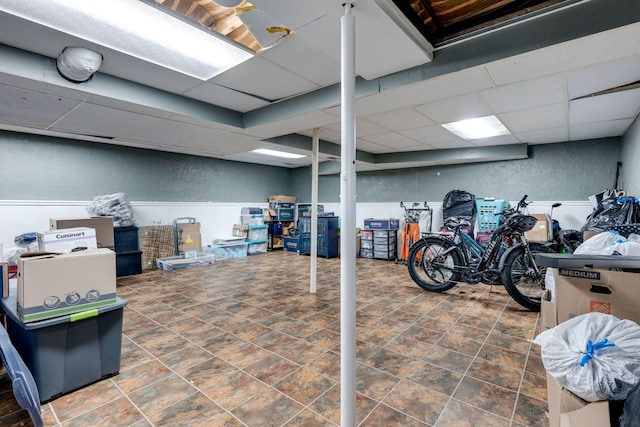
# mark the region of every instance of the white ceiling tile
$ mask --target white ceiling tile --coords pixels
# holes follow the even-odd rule
[[[625,120],[618,120],[603,122],[586,123],[572,126],[570,128],[570,140],[578,140],[611,137],[622,136],[629,127],[633,121],[632,119],[627,119]]]
[[[378,125],[362,118],[356,118],[356,137],[363,137],[383,133],[387,133],[389,130],[384,127]],[[323,127],[330,129],[341,135],[341,121],[337,121],[333,123]]]
[[[122,137],[126,139],[127,135],[139,129],[155,124],[160,123],[161,119],[144,115],[91,104],[82,104],[53,125],[50,129],[61,131],[65,131],[77,134],[82,134],[109,137]]]
[[[625,118],[635,118],[640,110],[640,88],[636,89],[610,93],[591,97],[574,100],[569,102],[569,116],[571,125]]]
[[[129,139],[144,141],[156,144],[167,145],[179,145],[184,142],[190,140],[200,138],[206,135],[218,135],[220,131],[205,127],[185,123],[171,120],[163,120],[144,128],[140,128],[126,134],[125,137]]]
[[[112,97],[92,95],[87,98],[87,103],[89,103],[120,110],[129,111],[140,114],[161,118],[169,118],[173,113],[165,110],[154,108],[144,105],[137,104]]]
[[[185,96],[218,106],[241,112],[245,112],[268,105],[268,101],[234,90],[215,84],[208,82],[203,82],[198,85],[184,92]]]
[[[448,99],[436,101],[416,107],[416,109],[439,124],[447,123],[455,121],[480,117],[494,114],[493,112],[478,94],[469,94]]]
[[[576,70],[568,72],[566,76],[569,100],[588,95],[604,90],[613,88],[635,82],[640,81],[640,55],[621,60],[604,63],[600,65]]]
[[[402,147],[417,147],[421,145],[420,142],[398,133],[389,132],[388,133],[373,135],[361,139],[363,139],[367,141],[376,143],[383,146],[396,149]]]
[[[361,138],[358,138],[356,142],[356,149],[371,153],[377,154],[390,152],[390,148],[386,146],[374,143]]]
[[[491,63],[485,67],[496,84],[501,85],[549,75],[612,60],[640,54],[640,43],[629,43],[629,40],[640,40],[640,23],[638,23],[584,37],[533,51],[520,55]]]
[[[433,122],[415,109],[411,108],[402,108],[404,109],[393,110],[383,113],[370,115],[365,117],[366,121],[380,125],[377,127],[383,127],[387,130],[399,131],[433,124]]]
[[[490,89],[481,92],[481,96],[496,113],[500,113],[525,109],[545,105],[560,103],[566,101],[564,83],[562,75],[555,75],[553,76],[505,85]]]
[[[399,132],[406,136],[425,144],[431,145],[435,145],[443,143],[452,142],[460,140],[461,138],[451,133],[439,125],[433,125]]]
[[[335,116],[326,113],[322,111],[314,111],[316,110],[295,116],[282,120],[270,122],[244,129],[244,133],[261,137],[267,138],[295,133],[315,128],[319,128],[335,122]]]
[[[530,144],[555,143],[561,141],[568,141],[568,127],[559,127],[557,128],[548,128],[515,133],[516,136],[521,142]]]
[[[210,82],[239,91],[243,92],[252,96],[264,98],[273,101],[285,98],[319,88],[318,85],[291,72],[261,57],[257,56],[211,79]]]
[[[327,55],[323,52],[313,46],[295,33],[293,33],[284,40],[278,45],[263,52],[261,56],[269,60],[310,80],[320,86],[328,86],[340,82],[340,75],[341,65],[339,61]]]
[[[0,93],[0,113],[3,123],[10,124],[17,124],[29,127],[31,126],[42,129],[46,128],[73,109],[80,102],[75,100],[10,86],[4,86]]]
[[[325,126],[318,128],[318,139],[339,144],[341,139],[341,133],[339,129],[338,130],[330,129]],[[298,131],[298,133],[312,138],[313,134],[313,129],[304,130]]]
[[[537,130],[541,128],[554,128],[567,126],[567,115],[564,104],[555,104],[551,105],[500,114],[498,117],[507,128],[513,133],[519,133],[527,131]]]

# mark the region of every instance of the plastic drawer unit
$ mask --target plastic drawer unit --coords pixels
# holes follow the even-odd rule
[[[126,301],[116,297],[116,303],[96,309],[71,315],[62,316],[26,324],[21,322],[16,312],[16,296],[11,296],[0,303],[7,315],[7,331],[12,342],[25,364],[31,372],[37,386],[41,404],[57,397],[118,373],[120,369],[123,311]]]

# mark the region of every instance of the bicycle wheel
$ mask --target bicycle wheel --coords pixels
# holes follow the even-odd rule
[[[412,245],[409,254],[407,262],[409,273],[414,282],[424,289],[435,292],[442,292],[452,288],[460,278],[460,273],[457,268],[463,263],[457,250],[446,251],[454,246],[449,240],[437,237],[428,237],[419,240]]]
[[[546,267],[538,266],[535,262],[535,253],[544,252],[554,252],[550,249],[542,245],[534,245],[528,254],[523,247],[518,247],[513,249],[506,258],[503,270],[503,283],[509,295],[518,303],[524,307],[532,311],[540,311],[541,299],[545,289],[545,279]],[[538,273],[534,271],[536,266]]]

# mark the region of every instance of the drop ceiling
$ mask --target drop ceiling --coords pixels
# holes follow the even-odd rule
[[[635,0],[547,1],[524,2],[486,1],[464,2],[491,9],[491,4],[520,3],[524,10],[505,9],[508,20],[499,21],[497,15],[484,15],[485,26],[469,20],[466,31],[434,12],[445,25],[429,32],[399,7],[401,0],[355,0],[351,11],[356,21],[356,61],[357,171],[379,170],[526,157],[530,145],[623,136],[640,111],[640,89],[633,84],[640,80],[640,4]],[[340,17],[346,12],[340,0],[235,1],[239,7],[252,6],[247,12],[205,1],[171,1],[145,2],[151,7],[170,9],[169,13],[188,14],[190,3],[203,31],[212,31],[211,25],[223,25],[227,36],[244,43],[253,55],[249,60],[204,82],[87,40],[23,18],[7,11],[17,0],[5,0],[0,6],[0,129],[291,168],[309,166],[312,158],[282,159],[251,154],[254,148],[269,148],[310,155],[312,130],[319,129],[322,173],[339,172],[340,138]],[[72,84],[58,75],[54,60],[65,46],[81,45],[99,51],[105,59],[98,73],[88,83]],[[497,115],[511,135],[467,141],[446,131],[439,124],[486,115]],[[254,22],[266,22],[283,30],[267,40],[260,32],[265,26]],[[418,4],[435,6],[437,1],[404,1],[416,10]],[[241,19],[251,13],[260,13],[259,20]],[[215,12],[210,18],[204,12],[208,4]],[[422,13],[424,25],[435,22]],[[454,6],[461,2],[438,2]]]

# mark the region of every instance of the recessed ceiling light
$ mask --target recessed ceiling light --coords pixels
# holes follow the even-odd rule
[[[478,139],[510,134],[510,133],[497,117],[493,116],[489,116],[453,122],[440,125],[456,135],[468,140],[471,139]]]
[[[253,54],[237,44],[225,39],[213,32],[207,32],[172,16],[142,1],[122,0],[111,0],[102,2],[69,0],[3,0],[0,9],[6,12],[83,39],[88,41],[203,80],[207,80],[251,58]]]
[[[251,151],[252,152],[265,155],[286,158],[293,158],[291,159],[299,158],[303,158],[308,156],[303,155],[286,152],[268,149],[256,149]]]

